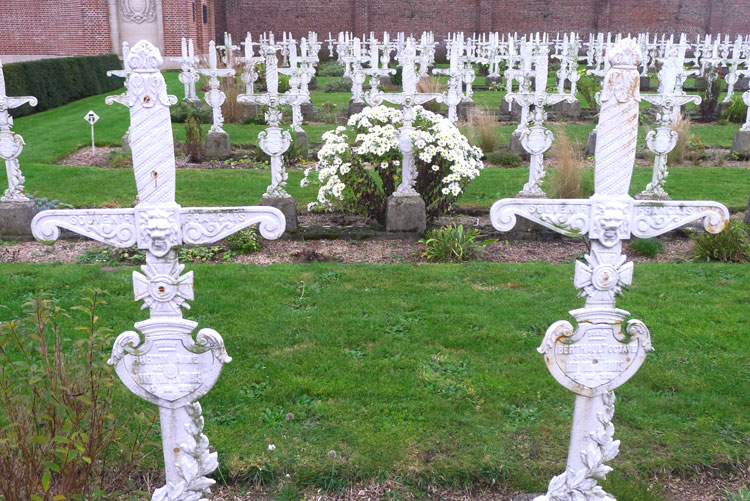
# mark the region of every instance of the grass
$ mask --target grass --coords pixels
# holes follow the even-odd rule
[[[201,402],[206,416],[206,434],[219,452],[223,479],[247,483],[260,477],[271,483],[288,473],[297,486],[331,488],[362,480],[395,478],[416,489],[430,485],[467,486],[497,482],[515,489],[540,493],[551,476],[564,469],[574,397],[552,379],[535,350],[549,324],[567,317],[567,310],[582,304],[571,284],[572,264],[506,264],[472,263],[461,265],[350,265],[328,264],[255,266],[233,265],[190,266],[196,272],[196,298],[187,316],[222,333],[232,360],[213,389]],[[750,366],[737,362],[750,357],[746,336],[747,297],[750,275],[739,265],[651,264],[637,266],[633,287],[618,304],[649,325],[656,350],[634,378],[617,391],[616,438],[622,440],[621,452],[614,462],[615,472],[604,486],[623,499],[642,485],[643,499],[660,499],[644,489],[653,473],[750,460]],[[100,312],[103,324],[119,333],[146,316],[132,300],[130,268],[107,269],[94,265],[1,264],[0,303],[17,312],[24,297],[45,290],[57,297],[61,306],[74,305],[83,288],[95,284],[110,291],[108,305]],[[122,396],[141,409],[140,400],[122,390]],[[0,320],[8,320],[10,311],[0,310]],[[695,305],[687,315],[684,305]]]

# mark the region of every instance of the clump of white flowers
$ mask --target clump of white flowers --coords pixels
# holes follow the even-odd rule
[[[390,191],[400,183],[401,153],[398,146],[402,121],[401,110],[383,106],[365,108],[361,113],[351,116],[346,127],[341,126],[323,134],[324,143],[318,154],[317,179],[319,186],[317,201],[309,204],[308,210],[316,206],[330,207],[335,200],[343,201],[347,198],[355,203],[359,195],[356,191],[366,185],[371,193],[376,186],[382,191],[390,187]],[[459,196],[468,182],[478,176],[483,167],[480,149],[470,145],[466,138],[450,120],[417,106],[415,110],[414,129],[407,134],[412,144],[419,174],[417,189],[421,187],[432,193],[420,192],[428,205],[436,198],[455,198]],[[380,185],[370,184],[371,175],[363,176],[363,170],[376,171],[383,181]],[[313,169],[306,169],[302,185],[307,185]],[[389,192],[384,192],[380,194],[384,204]]]

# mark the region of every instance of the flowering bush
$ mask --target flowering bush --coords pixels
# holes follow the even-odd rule
[[[320,186],[317,201],[309,205],[308,209],[318,206],[329,208],[335,207],[363,214],[384,223],[387,198],[394,192],[401,179],[401,152],[398,147],[402,117],[400,110],[383,106],[365,108],[361,113],[351,116],[346,127],[341,126],[323,135],[324,144],[318,153],[317,180]],[[448,119],[417,106],[415,110],[414,130],[409,133],[414,153],[417,175],[415,188],[425,201],[428,220],[446,211],[473,178],[478,176],[483,167],[481,150],[470,145],[468,141]],[[312,169],[306,169],[302,185],[308,184]]]

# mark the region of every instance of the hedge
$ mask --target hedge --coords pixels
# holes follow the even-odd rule
[[[123,69],[117,54],[107,55],[54,58],[8,64],[3,66],[7,96],[35,96],[38,100],[38,106],[32,108],[28,104],[12,110],[11,114],[16,117],[23,116],[61,106],[73,101],[90,96],[113,91],[123,86],[123,79],[118,77],[107,77],[107,70]]]

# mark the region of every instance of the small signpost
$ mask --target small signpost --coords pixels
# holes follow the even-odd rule
[[[90,123],[91,127],[92,153],[96,153],[95,145],[94,132],[94,124],[99,120],[99,116],[91,109],[84,117],[85,120]]]

